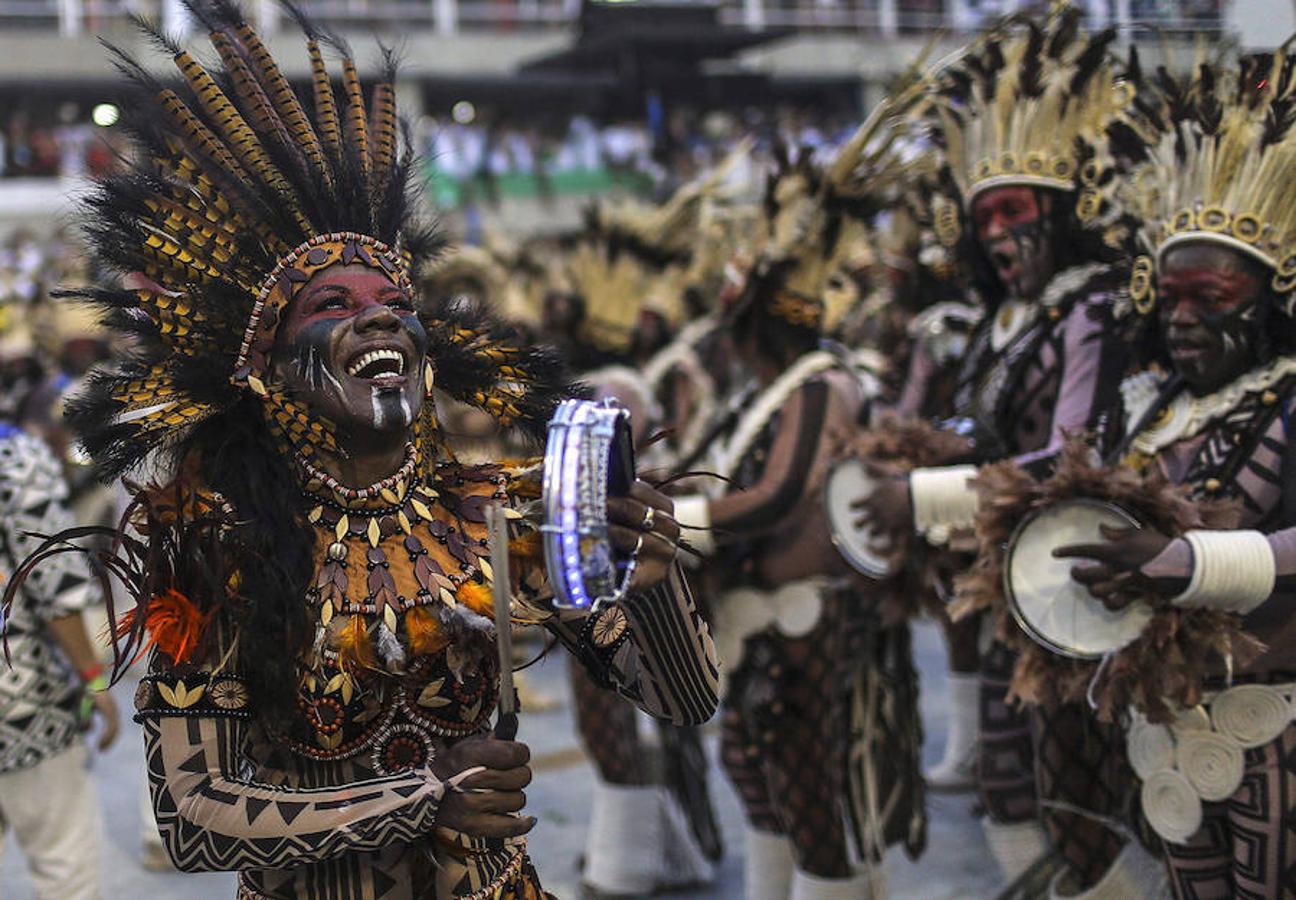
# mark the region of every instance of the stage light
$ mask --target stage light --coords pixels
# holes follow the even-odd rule
[[[464,100],[455,103],[452,108],[452,118],[459,124],[467,125],[472,123],[476,117],[476,110],[474,105],[468,101]]]
[[[91,117],[93,122],[97,125],[103,127],[109,127],[115,124],[119,119],[120,115],[120,111],[118,107],[111,103],[102,103],[95,106],[92,111]]]

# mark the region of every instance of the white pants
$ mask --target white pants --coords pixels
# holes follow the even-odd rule
[[[71,747],[35,766],[0,775],[0,858],[4,851],[6,835],[11,829],[27,861],[37,900],[99,900],[100,832],[100,811],[95,791],[87,770],[88,750],[79,739]]]

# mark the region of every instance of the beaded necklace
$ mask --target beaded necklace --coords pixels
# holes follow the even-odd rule
[[[401,467],[387,478],[363,488],[350,488],[298,456],[305,478],[302,491],[308,505],[307,519],[328,541],[315,578],[308,591],[308,600],[318,607],[320,624],[326,628],[335,615],[374,615],[394,635],[401,614],[417,606],[439,602],[454,608],[460,601],[466,584],[487,585],[492,579],[485,529],[485,506],[508,501],[508,477],[500,466],[463,467],[453,463],[438,466],[435,478],[429,478],[420,465],[415,446],[409,444]],[[364,565],[363,593],[354,585],[357,564]]]

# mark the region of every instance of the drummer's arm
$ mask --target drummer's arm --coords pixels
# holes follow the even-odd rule
[[[802,500],[811,484],[815,467],[827,444],[825,428],[833,398],[829,385],[820,379],[804,385],[783,407],[777,433],[768,452],[768,460],[758,481],[747,489],[732,492],[718,499],[696,497],[676,498],[676,516],[684,530],[684,540],[706,554],[715,544],[759,536],[772,530],[785,521],[788,512]]]
[[[1056,458],[1068,439],[1083,434],[1091,428],[1098,413],[1117,403],[1126,357],[1122,341],[1110,327],[1101,307],[1106,303],[1106,295],[1096,295],[1090,301],[1076,303],[1064,324],[1062,370],[1057,402],[1053,410],[1048,442],[1041,449],[1014,457],[1014,461],[1036,477],[1043,478],[1051,472]]]
[[[1125,357],[1116,335],[1106,327],[1099,305],[1106,302],[1103,295],[1097,295],[1093,301],[1077,303],[1064,323],[1063,364],[1058,399],[1054,410],[1047,444],[1038,450],[1014,457],[1013,461],[1036,478],[1047,477],[1067,439],[1085,433],[1098,412],[1116,402]],[[978,494],[969,482],[977,474],[974,466],[962,465],[913,470],[909,484],[915,530],[928,535],[938,530],[970,527],[978,508]]]
[[[869,424],[876,424],[882,416],[889,415],[901,418],[914,418],[920,415],[927,398],[927,392],[937,367],[924,341],[919,341],[915,343],[907,365],[906,374],[901,391],[894,403],[873,402],[869,409]]]
[[[600,647],[594,639],[589,616],[569,613],[549,621],[545,626],[579,659],[596,683],[621,694],[650,715],[681,725],[698,725],[710,719],[718,706],[718,662],[707,624],[698,613],[690,589],[677,564],[672,566],[666,579],[646,591],[629,595],[618,603],[628,622],[624,638],[609,647]]]

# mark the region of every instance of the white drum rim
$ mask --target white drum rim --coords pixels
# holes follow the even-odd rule
[[[888,562],[874,563],[864,556],[844,534],[844,529],[840,528],[833,510],[833,494],[832,485],[837,474],[849,467],[867,468],[864,461],[856,457],[847,457],[834,464],[830,469],[824,483],[825,487],[824,508],[828,522],[831,542],[843,559],[855,570],[866,577],[880,581],[895,574],[895,567]]]
[[[1130,512],[1111,502],[1092,498],[1081,497],[1065,499],[1033,511],[1018,524],[1007,542],[1004,557],[1002,577],[1002,586],[1009,611],[1020,628],[1033,640],[1053,653],[1067,658],[1092,661],[1102,659],[1109,651],[1084,651],[1062,645],[1043,633],[1031,623],[1021,611],[1011,583],[1012,561],[1022,533],[1039,518],[1064,506],[1085,506],[1104,510],[1113,513],[1133,527],[1141,527],[1141,523]]]

